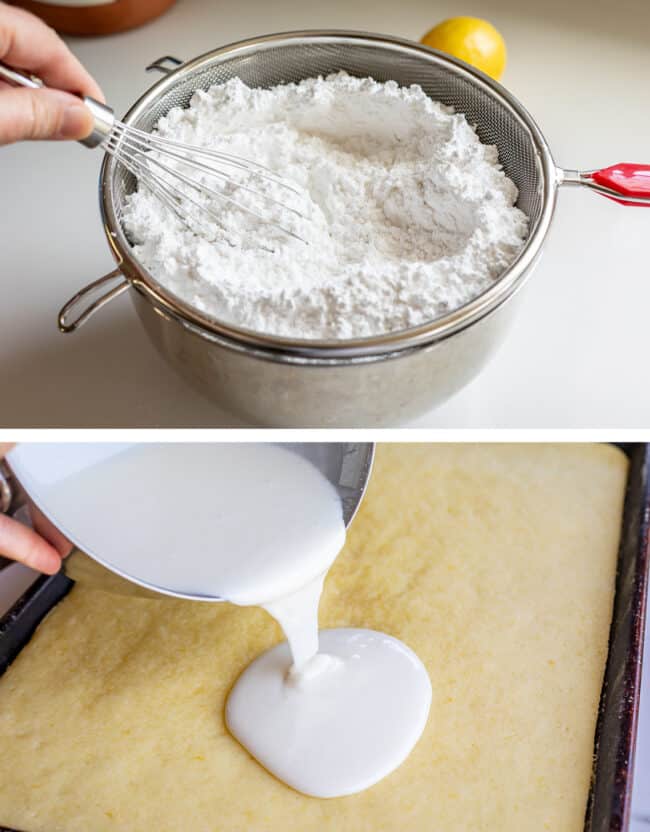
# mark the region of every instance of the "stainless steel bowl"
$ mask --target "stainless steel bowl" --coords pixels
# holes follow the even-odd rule
[[[105,158],[100,181],[100,199],[107,238],[118,265],[114,271],[82,290],[60,311],[59,326],[65,332],[73,331],[109,300],[129,290],[140,319],[157,350],[191,384],[248,423],[271,426],[316,427],[390,426],[412,419],[452,396],[478,373],[505,336],[514,308],[512,301],[537,262],[547,233],[560,183],[583,184],[599,189],[588,174],[556,168],[544,137],[529,114],[506,89],[469,65],[415,43],[389,36],[343,31],[306,31],[260,37],[223,47],[169,70],[164,58],[151,65],[169,73],[140,98],[123,119],[128,124],[148,131],[174,106],[187,106],[194,91],[238,76],[251,86],[269,86],[344,69],[353,75],[420,85],[428,95],[465,114],[483,142],[497,145],[503,169],[519,188],[518,206],[529,218],[529,236],[519,256],[492,287],[461,308],[421,326],[376,337],[335,341],[299,340],[257,333],[205,316],[163,287],[134,257],[120,221],[125,198],[136,186],[133,176],[112,158]]]
[[[9,454],[6,462],[0,461],[0,514],[5,513],[28,525],[32,525],[49,540],[61,536],[60,528],[65,528],[71,543],[75,545],[75,530],[60,514],[51,512],[50,498],[38,489],[42,481],[55,482],[69,470],[70,446],[64,443],[53,446],[44,445],[36,456],[28,450],[27,457],[23,452],[27,446],[19,446]],[[365,493],[372,469],[375,448],[374,443],[294,443],[279,443],[308,460],[323,473],[336,489],[341,500],[343,517],[346,528],[351,524]],[[104,560],[101,551],[85,552],[75,547],[63,561],[61,571],[76,582],[116,594],[161,599],[166,596],[205,601],[222,601],[219,597],[176,593],[147,584],[123,573]],[[183,513],[183,504],[192,500],[192,480],[175,485],[179,491],[179,513]],[[79,456],[94,460],[96,455],[92,444],[85,445],[81,453],[78,442],[71,470],[77,470]],[[13,563],[0,555],[0,571]],[[118,518],[109,518],[110,523],[120,522]]]

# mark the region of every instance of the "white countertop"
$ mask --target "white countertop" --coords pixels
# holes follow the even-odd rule
[[[526,104],[548,138],[559,165],[588,169],[623,161],[650,162],[650,110],[648,103],[650,4],[643,0],[546,0],[542,3],[524,0],[408,1],[331,0],[327,3],[254,0],[236,4],[218,0],[181,0],[166,16],[138,30],[105,39],[70,39],[73,49],[100,81],[110,102],[120,114],[157,78],[143,72],[145,64],[165,53],[188,58],[225,43],[256,34],[300,28],[335,27],[381,31],[416,39],[442,18],[456,13],[479,14],[492,20],[504,34],[510,52],[504,83]],[[119,298],[74,335],[61,336],[56,329],[56,312],[72,293],[114,267],[100,224],[96,190],[100,156],[77,145],[28,144],[0,149],[0,357],[1,425],[14,427],[49,426],[227,426],[232,420],[188,387],[159,358],[145,336],[127,297]],[[650,226],[650,211],[619,206],[582,189],[563,190],[545,255],[530,283],[511,335],[483,374],[448,403],[417,421],[417,427],[545,427],[650,428],[650,404],[645,371],[650,338],[646,324],[650,300],[646,247]]]

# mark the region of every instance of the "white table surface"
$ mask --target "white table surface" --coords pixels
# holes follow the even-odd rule
[[[650,5],[646,0],[463,0],[354,1],[264,0],[231,3],[220,0],[181,0],[166,16],[136,31],[103,39],[70,39],[72,47],[102,84],[108,100],[120,114],[156,79],[143,70],[153,58],[170,53],[186,59],[228,42],[260,33],[310,27],[339,27],[380,31],[417,39],[436,22],[451,14],[479,14],[492,20],[503,32],[509,48],[509,66],[503,82],[526,104],[546,134],[559,165],[587,169],[622,161],[650,161],[650,108],[648,104]],[[228,426],[233,420],[184,384],[157,356],[144,334],[127,297],[120,298],[73,336],[61,336],[55,327],[58,308],[82,286],[113,268],[100,224],[96,191],[100,155],[75,145],[47,144],[0,148],[0,425],[15,427],[50,426]],[[646,252],[650,226],[650,211],[621,207],[580,188],[561,191],[556,217],[542,262],[532,279],[509,339],[482,375],[448,403],[418,420],[415,427],[539,427],[650,428],[650,397],[645,372],[650,341],[647,324],[650,290]]]

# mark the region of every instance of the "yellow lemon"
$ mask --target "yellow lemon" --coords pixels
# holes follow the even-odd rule
[[[497,80],[502,76],[506,62],[506,49],[504,39],[493,25],[482,19],[470,17],[456,17],[444,21],[430,30],[420,41],[425,45],[452,55],[472,65]]]

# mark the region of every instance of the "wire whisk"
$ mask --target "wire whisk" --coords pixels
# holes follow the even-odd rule
[[[307,240],[285,224],[268,215],[264,210],[276,206],[304,221],[311,220],[307,213],[280,200],[258,188],[252,187],[248,182],[258,180],[271,182],[300,198],[306,204],[305,195],[289,181],[263,165],[241,157],[216,150],[182,143],[129,126],[115,118],[112,108],[86,95],[82,100],[95,119],[93,131],[80,143],[90,148],[101,147],[112,156],[169,209],[192,231],[202,215],[206,215],[219,224],[222,219],[211,203],[215,200],[233,206],[258,220],[306,244]],[[33,88],[44,87],[42,80],[0,63],[0,78],[13,84]],[[238,190],[250,194],[259,201],[260,208],[248,205],[236,197]],[[246,174],[248,178],[245,183],[236,179],[235,172]],[[188,204],[197,209],[198,214],[188,211]],[[206,183],[205,179],[214,180],[212,185]]]

